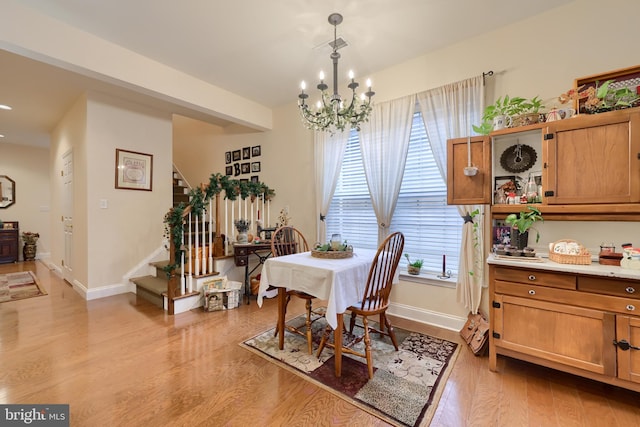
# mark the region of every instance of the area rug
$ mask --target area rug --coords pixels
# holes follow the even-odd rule
[[[6,302],[29,298],[38,296],[47,295],[46,291],[41,286],[35,275],[32,271],[26,271],[24,272],[20,272],[4,274],[0,274],[0,302]]]
[[[319,360],[315,355],[326,320],[322,318],[313,323],[314,355],[308,355],[306,338],[286,331],[283,351],[278,349],[278,338],[274,336],[275,329],[273,328],[245,341],[240,345],[331,392],[366,411],[393,425],[400,426],[425,426],[429,424],[437,406],[445,384],[459,351],[458,344],[442,339],[394,327],[400,350],[395,351],[390,338],[371,333],[374,364],[374,378],[369,380],[365,358],[343,354],[342,378],[335,378],[333,349],[325,347]],[[305,319],[304,314],[291,320],[287,324],[303,325]],[[343,338],[344,343],[352,343],[355,337],[345,332]],[[356,344],[353,348],[363,352],[364,342]],[[362,333],[362,328],[355,328],[354,334]]]

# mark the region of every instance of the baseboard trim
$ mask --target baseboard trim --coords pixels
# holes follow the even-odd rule
[[[453,331],[458,331],[462,329],[467,319],[464,317],[454,316],[449,314],[427,310],[411,306],[395,303],[390,303],[388,310],[389,314],[397,317],[446,329]]]

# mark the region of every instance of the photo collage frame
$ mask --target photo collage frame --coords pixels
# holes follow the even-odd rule
[[[241,149],[225,152],[225,175],[235,177],[241,181],[259,182],[259,175],[256,175],[261,172],[261,161],[256,161],[255,159],[261,156],[261,145],[256,146],[244,147]]]

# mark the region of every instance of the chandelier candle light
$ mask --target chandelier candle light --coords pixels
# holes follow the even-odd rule
[[[362,123],[367,122],[372,109],[371,104],[371,98],[376,93],[372,91],[370,79],[366,83],[368,90],[358,98],[355,90],[360,86],[354,79],[354,71],[349,71],[350,82],[347,87],[352,90],[351,100],[347,106],[338,92],[338,81],[337,81],[339,53],[338,54],[337,26],[342,22],[343,18],[339,13],[333,13],[328,18],[329,23],[334,26],[334,40],[332,46],[333,50],[330,56],[333,64],[333,95],[327,93],[328,86],[324,81],[324,72],[320,72],[320,83],[316,86],[321,93],[321,100],[317,102],[317,108],[313,112],[305,100],[310,96],[305,92],[306,86],[304,80],[301,84],[301,92],[298,96],[299,100],[298,104],[303,121],[306,127],[312,130],[329,132],[333,134],[337,131],[344,131],[347,125],[359,131]]]

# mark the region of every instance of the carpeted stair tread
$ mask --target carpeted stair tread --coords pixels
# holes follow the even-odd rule
[[[143,277],[132,278],[131,281],[139,287],[144,289],[153,294],[157,295],[161,295],[167,291],[167,285],[168,283],[166,278],[151,276],[141,276]]]

